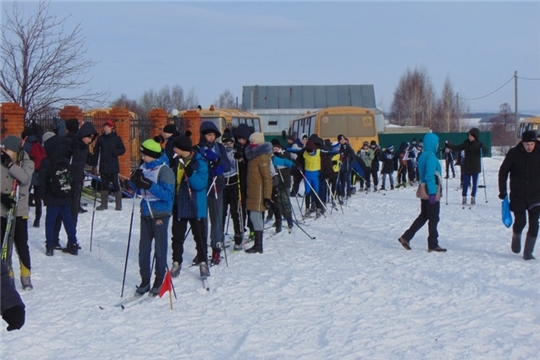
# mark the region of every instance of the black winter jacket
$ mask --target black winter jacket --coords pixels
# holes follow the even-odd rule
[[[98,154],[99,160],[99,172],[105,174],[119,173],[120,171],[119,162],[118,157],[124,154],[126,150],[121,137],[114,131],[107,135],[103,133],[98,139],[94,150],[94,154]]]
[[[57,198],[52,195],[49,190],[49,181],[52,177],[53,169],[53,161],[58,161],[62,160],[66,162],[69,160],[61,154],[61,151],[63,138],[56,135],[46,141],[44,144],[45,151],[47,155],[42,161],[38,175],[40,190],[40,194],[44,201],[45,206],[56,206],[71,205],[72,197],[70,196],[63,198]]]
[[[475,137],[475,141],[465,140],[462,144],[458,145],[447,144],[447,147],[454,151],[460,151],[464,150],[465,154],[464,162],[462,166],[462,172],[465,174],[478,174],[482,171],[481,166],[481,155],[480,148],[484,154],[487,153],[487,148],[478,140],[479,136],[479,131],[475,127],[469,132]]]
[[[540,206],[540,149],[537,143],[532,153],[527,153],[521,142],[510,150],[507,154],[499,170],[499,193],[506,193],[508,173],[510,176],[510,208],[512,211],[521,212],[536,206]]]

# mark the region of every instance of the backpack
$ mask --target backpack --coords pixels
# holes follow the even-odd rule
[[[47,156],[44,147],[38,142],[34,142],[31,147],[30,150],[29,155],[32,161],[34,162],[35,166],[35,171],[39,171],[42,159],[46,157]]]
[[[52,195],[56,198],[65,198],[71,196],[73,189],[72,185],[73,181],[73,178],[69,163],[64,159],[57,159],[52,159],[52,172],[51,177],[48,184],[48,189]]]

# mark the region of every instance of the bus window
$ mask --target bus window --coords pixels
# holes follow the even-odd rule
[[[250,119],[251,122],[255,132],[261,132],[260,122],[259,119]]]
[[[315,130],[316,122],[316,118],[317,117],[313,116],[309,118],[308,131],[308,132],[310,135],[316,133],[316,128]]]

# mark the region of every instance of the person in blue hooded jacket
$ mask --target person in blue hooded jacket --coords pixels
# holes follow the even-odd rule
[[[213,251],[211,262],[212,265],[219,265],[221,258],[221,247],[224,243],[223,220],[223,191],[226,185],[225,180],[224,173],[229,171],[231,166],[224,145],[216,141],[222,135],[215,124],[210,121],[205,121],[201,123],[200,132],[200,140],[198,146],[198,152],[208,164],[209,171],[207,195],[208,209],[208,214],[211,225],[210,233],[211,245]],[[206,259],[195,258],[193,263],[198,263]],[[206,235],[208,232],[208,220],[206,223]]]
[[[141,143],[140,150],[142,154],[143,163],[140,168],[133,172],[130,178],[138,192],[142,194],[142,199],[140,205],[140,229],[139,252],[139,270],[141,278],[141,283],[137,288],[137,293],[141,295],[149,291],[153,296],[157,295],[164,279],[167,266],[167,248],[168,226],[172,210],[174,195],[174,174],[169,167],[168,159],[162,152],[161,145],[151,138]],[[155,240],[154,248],[155,266],[155,277],[153,285],[150,290],[151,266],[151,249],[153,240]]]
[[[205,220],[207,216],[207,198],[208,166],[200,154],[193,150],[191,138],[183,134],[177,136],[173,141],[173,150],[176,155],[174,169],[176,181],[172,225],[172,257],[173,263],[171,274],[173,278],[178,276],[182,267],[184,248],[188,222],[189,222],[196,246],[198,262],[200,267],[205,267],[204,272],[207,272],[207,239],[205,235]]]
[[[447,250],[440,247],[438,243],[438,235],[437,226],[439,221],[440,203],[437,199],[437,194],[441,180],[441,166],[436,155],[439,141],[439,138],[434,133],[427,133],[424,138],[424,150],[418,160],[419,179],[421,184],[425,182],[429,196],[428,200],[421,199],[421,212],[408,229],[398,240],[406,250],[411,250],[410,241],[419,230],[428,222],[428,251],[443,252]]]

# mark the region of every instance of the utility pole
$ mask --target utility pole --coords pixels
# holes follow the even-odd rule
[[[518,81],[517,72],[516,70],[514,75],[515,81],[515,112],[516,134],[516,138],[520,138],[519,130],[519,126],[518,107]]]
[[[461,121],[460,114],[459,97],[459,93],[456,93],[456,108],[457,112],[458,128],[458,132],[461,132]]]

